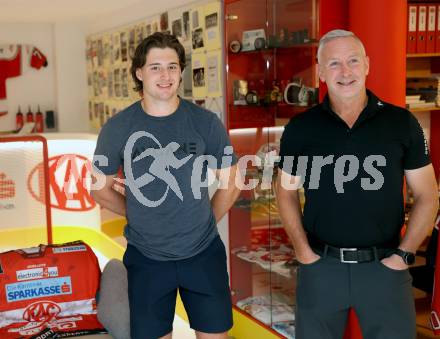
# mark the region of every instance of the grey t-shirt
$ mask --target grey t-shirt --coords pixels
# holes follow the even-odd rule
[[[146,114],[143,110],[139,100],[107,121],[99,134],[95,155],[105,155],[108,159],[108,166],[103,166],[94,161],[94,167],[107,175],[114,175],[122,165],[126,179],[126,204],[127,223],[124,233],[129,243],[137,248],[146,256],[155,260],[177,260],[191,257],[204,250],[218,233],[215,219],[209,199],[207,187],[201,187],[197,183],[206,178],[207,161],[203,167],[196,165],[204,155],[212,155],[209,167],[224,168],[236,163],[235,154],[229,155],[231,148],[227,133],[222,123],[215,114],[180,98],[179,108],[167,117],[156,117]]]

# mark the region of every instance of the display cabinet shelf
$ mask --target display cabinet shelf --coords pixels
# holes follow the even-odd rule
[[[432,106],[416,108],[413,108],[409,109],[410,111],[414,113],[421,112],[432,111],[436,111],[440,110],[440,107],[433,105]]]
[[[266,47],[264,48],[245,51],[233,52],[229,49],[228,48],[228,52],[230,55],[251,54],[267,53],[282,52],[286,52],[284,51],[291,52],[292,50],[296,50],[300,48],[317,48],[319,43],[315,42],[308,42],[310,43],[297,44],[293,44],[288,46],[270,47]]]
[[[255,180],[259,183],[250,190],[244,190],[229,214],[229,251],[232,299],[235,308],[239,309],[281,337],[294,338],[295,311],[296,262],[292,244],[281,224],[273,184],[276,180],[277,168],[273,168],[272,177],[263,185],[264,162],[269,151],[278,154],[280,138],[287,120],[302,113],[318,102],[318,78],[315,65],[317,50],[319,4],[317,0],[239,0],[235,1],[225,0],[225,28],[226,72],[225,76],[227,120],[231,141],[238,156],[257,155],[260,164],[247,165],[246,180]],[[229,50],[229,43],[237,40],[244,46],[242,39],[253,31],[264,29],[266,43],[287,43],[287,45],[235,53]],[[299,38],[308,43],[291,44]],[[237,105],[252,102],[257,104]]]

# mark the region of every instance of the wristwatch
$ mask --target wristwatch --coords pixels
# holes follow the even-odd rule
[[[408,265],[410,265],[414,264],[415,260],[415,254],[411,252],[407,252],[397,248],[394,253],[401,257],[404,262]]]

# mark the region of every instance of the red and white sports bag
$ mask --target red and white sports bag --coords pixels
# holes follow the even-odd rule
[[[81,241],[57,245],[43,245],[33,248],[8,251],[0,254],[0,338],[4,339],[29,338],[58,338],[106,332],[97,319],[96,304],[96,294],[99,287],[100,271],[97,259],[90,247]]]

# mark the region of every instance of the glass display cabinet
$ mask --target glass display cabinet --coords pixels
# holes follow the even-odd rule
[[[318,79],[315,65],[318,30],[318,0],[245,0],[231,1],[225,0],[226,101],[228,126],[231,140],[238,157],[249,156],[240,160],[241,165],[246,167],[246,188],[230,211],[229,222],[230,273],[234,307],[261,324],[280,337],[294,338],[295,316],[296,261],[294,251],[280,220],[275,197],[274,184],[276,178],[279,143],[284,126],[291,117],[304,111],[318,102]]]

